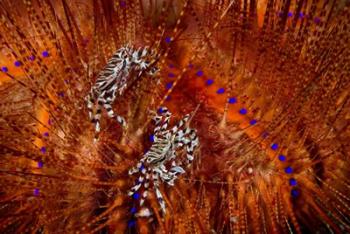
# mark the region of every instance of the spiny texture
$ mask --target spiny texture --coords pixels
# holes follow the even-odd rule
[[[0,39],[1,45],[0,68],[0,229],[2,233],[237,233],[350,233],[349,165],[350,139],[350,8],[348,0],[261,0],[180,1],[46,0],[2,0],[0,8]],[[138,196],[129,197],[127,193],[135,184],[135,178],[128,174],[152,145],[150,137],[154,130],[151,113],[166,105],[177,124],[186,113],[194,113],[190,120],[190,129],[196,129],[200,141],[191,167],[178,177],[173,186],[163,183],[158,187],[167,210],[163,216],[156,194],[150,191],[145,202],[152,213],[152,218],[136,217],[135,213],[140,211]],[[101,118],[99,140],[94,145],[95,126],[91,123],[85,98],[89,93],[98,76],[114,53],[126,45],[139,49],[147,46],[157,54],[155,65],[160,71],[154,76],[140,75],[111,106],[115,113],[124,117],[129,126],[123,130],[114,119]],[[102,117],[109,115],[103,110]],[[130,74],[131,79],[139,74]]]

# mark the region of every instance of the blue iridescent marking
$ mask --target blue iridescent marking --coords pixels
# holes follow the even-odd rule
[[[175,74],[171,73],[168,73],[168,77],[172,78],[175,77]]]
[[[37,196],[39,195],[39,189],[37,188],[35,188],[33,192],[34,195]]]
[[[198,70],[200,71],[197,71],[196,75],[200,77],[204,75],[202,74],[204,74],[202,70]]]
[[[165,40],[166,43],[170,43],[171,41],[171,37],[166,37]]]
[[[38,163],[38,168],[42,168],[43,167],[43,163],[44,162],[40,161]]]
[[[299,195],[299,191],[296,189],[292,189],[291,191],[291,195],[294,197],[298,197]]]
[[[4,66],[0,69],[4,72],[8,72],[8,68],[5,66]]]
[[[228,102],[231,104],[233,104],[237,102],[237,99],[233,97],[232,97],[228,99]]]
[[[257,122],[258,121],[254,119],[250,121],[250,125],[255,125]]]
[[[297,183],[296,179],[292,178],[289,179],[289,184],[292,186],[296,186],[297,184]]]
[[[130,211],[132,214],[135,214],[137,210],[136,207],[132,207]]]
[[[46,132],[42,134],[46,137],[50,136],[49,135],[49,134],[50,133]]]
[[[139,193],[135,193],[131,196],[134,197],[132,198],[136,200],[140,198],[140,194]]]
[[[45,147],[41,147],[40,151],[43,153],[46,153],[46,148]]]
[[[206,82],[206,86],[207,84],[208,86],[213,84],[214,82],[214,80],[210,79],[209,78]]]
[[[217,94],[222,94],[226,91],[225,90],[224,88],[220,88],[217,90]]]
[[[281,161],[285,161],[286,159],[286,157],[285,156],[281,154],[281,155],[278,156],[279,160]]]
[[[239,113],[243,115],[247,114],[247,110],[245,108],[241,108],[239,111]]]
[[[47,51],[43,51],[42,54],[43,57],[48,57],[49,56],[49,52]]]
[[[136,225],[136,221],[134,220],[129,220],[128,223],[128,227],[132,227]]]
[[[277,150],[278,148],[278,144],[274,143],[271,145],[271,149],[273,150]]]
[[[120,1],[120,7],[125,7],[126,5],[126,1]]]
[[[166,84],[166,89],[170,89],[172,87],[173,83],[171,82],[170,82]]]
[[[20,61],[16,61],[15,60],[14,65],[17,67],[21,66],[21,62]]]
[[[293,170],[291,167],[286,167],[285,169],[285,173],[290,174],[294,171]]]
[[[154,135],[152,135],[154,134],[150,135],[150,141],[153,142],[154,142]]]

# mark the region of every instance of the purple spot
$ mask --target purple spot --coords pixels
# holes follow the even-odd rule
[[[151,142],[154,142],[154,135],[150,135],[149,139],[150,139]]]
[[[172,87],[173,83],[171,82],[170,82],[166,84],[166,89],[170,89]]]
[[[124,7],[122,8],[126,7],[126,1],[120,1],[120,7]]]
[[[243,108],[239,110],[239,113],[243,115],[247,114],[247,110],[244,108]]]
[[[230,98],[229,98],[228,102],[231,104],[233,104],[237,102],[236,98],[232,97]]]
[[[322,21],[321,20],[319,17],[315,17],[314,20],[315,23],[318,24]]]
[[[49,135],[48,131],[47,133],[46,131],[43,135],[46,137],[50,136]]]
[[[172,78],[175,77],[175,74],[171,73],[168,73],[168,77]]]
[[[43,57],[48,57],[49,56],[49,52],[47,51],[43,51],[42,54]]]
[[[21,66],[21,62],[20,61],[16,61],[15,60],[14,65],[17,67]]]
[[[292,186],[296,186],[297,184],[297,183],[296,179],[292,178],[290,179],[289,180],[289,184]]]
[[[292,12],[288,12],[287,16],[290,17],[294,16],[293,15],[293,13]]]
[[[8,72],[8,68],[5,66],[0,69],[4,72]]]
[[[33,55],[29,56],[29,60],[32,61],[36,60],[35,59],[35,57],[36,56]]]
[[[140,194],[139,193],[135,193],[131,196],[136,200],[140,198]]]
[[[202,74],[204,74],[202,70],[198,70],[200,71],[197,71],[196,75],[200,77],[204,75]]]
[[[38,163],[38,168],[42,168],[43,167],[43,163],[44,162],[40,161]]]
[[[170,43],[171,41],[171,37],[166,37],[165,40],[166,43]]]
[[[159,113],[164,113],[164,111],[162,107],[161,106],[158,110]]]
[[[59,91],[58,96],[63,97],[64,97],[64,92],[60,92]]]
[[[46,153],[46,147],[41,147],[40,151],[43,153]]]
[[[254,119],[250,121],[250,125],[255,125],[257,122],[258,121]]]
[[[167,96],[165,100],[167,101],[171,100],[171,97],[169,96]]]
[[[281,154],[281,155],[278,156],[279,160],[283,162],[284,160],[285,162],[286,158],[285,156]]]
[[[304,16],[304,15],[301,11],[299,14],[299,18],[303,18]]]
[[[135,214],[137,210],[136,207],[132,207],[130,211],[132,214]]]
[[[271,149],[273,150],[277,150],[278,148],[278,144],[274,143],[271,145]]]
[[[128,227],[132,227],[136,225],[136,221],[134,220],[129,220],[128,223]]]
[[[33,192],[34,195],[37,196],[39,195],[39,189],[37,188],[35,188]]]
[[[285,173],[290,174],[294,171],[293,170],[291,167],[286,167],[285,169]]]
[[[298,197],[299,195],[299,191],[297,189],[293,189],[292,191],[291,189],[291,195],[294,197]]]
[[[206,81],[206,85],[208,85],[208,86],[213,84],[215,82],[211,79],[209,79]]]
[[[216,93],[219,94],[223,94],[225,91],[225,89],[223,88],[219,88]]]

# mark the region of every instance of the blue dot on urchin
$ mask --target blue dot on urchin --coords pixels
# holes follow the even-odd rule
[[[301,194],[300,193],[297,189],[292,189],[291,192],[292,197],[296,198],[297,197]]]
[[[152,135],[154,134],[150,135],[149,139],[150,139],[151,142],[154,142],[154,135]]]
[[[241,108],[239,111],[239,113],[243,115],[247,114],[247,110],[245,108]]]
[[[254,119],[250,121],[250,125],[255,125],[257,122],[258,121]]]
[[[286,172],[284,173],[291,174],[293,171],[294,170],[290,167],[286,167],[284,171]]]
[[[228,99],[228,103],[233,104],[237,102],[237,99],[233,97],[232,97]]]
[[[42,153],[46,153],[46,147],[43,146],[43,148],[42,146],[40,150]]]
[[[128,223],[128,227],[134,227],[136,225],[136,221],[134,220],[129,220]]]
[[[214,80],[210,79],[209,78],[206,82],[206,86],[207,84],[208,86],[213,84],[214,82]]]
[[[40,161],[38,163],[38,168],[42,168],[43,167],[43,163],[44,162]]]
[[[286,157],[285,156],[281,154],[281,155],[278,156],[279,160],[281,161],[285,161],[286,159]]]
[[[170,43],[171,41],[171,37],[166,37],[165,40],[166,43]]]
[[[38,196],[40,192],[38,188],[35,188],[33,192],[34,195],[37,196]]]
[[[225,91],[225,89],[223,88],[219,88],[216,93],[219,94],[223,94]]]
[[[8,72],[8,68],[5,66],[4,66],[0,69],[4,72]]]
[[[203,76],[204,72],[202,70],[198,70],[200,71],[197,71],[196,75],[200,77]]]
[[[135,193],[132,195],[133,199],[138,200],[140,198],[140,194],[139,193]]]
[[[17,67],[21,66],[21,62],[20,61],[16,61],[15,60],[14,65]]]
[[[289,180],[289,184],[292,186],[296,186],[297,184],[297,182],[295,178],[290,178]]]
[[[271,145],[271,149],[273,150],[277,150],[278,148],[278,144],[274,143]]]
[[[173,85],[173,84],[174,83],[170,82],[166,84],[166,89],[171,89]]]
[[[49,52],[47,51],[43,51],[42,54],[43,57],[48,57],[49,56]]]
[[[132,207],[130,211],[132,214],[135,214],[137,210],[136,207]]]
[[[173,73],[168,73],[168,77],[171,78],[175,77],[175,74]]]

